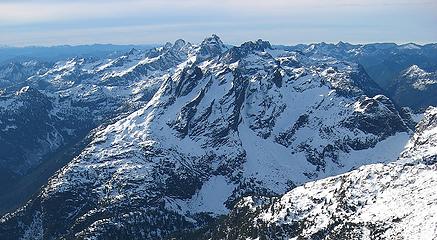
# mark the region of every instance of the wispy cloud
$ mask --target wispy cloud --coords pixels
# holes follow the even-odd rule
[[[267,16],[280,13],[286,14],[296,12],[308,11],[321,8],[326,11],[334,10],[341,11],[339,8],[380,8],[386,6],[412,6],[416,7],[425,6],[436,9],[437,2],[433,1],[423,1],[419,0],[413,1],[371,0],[364,1],[352,0],[327,0],[323,1],[317,0],[296,1],[290,0],[272,0],[268,1],[262,0],[224,0],[220,1],[212,0],[163,0],[159,1],[145,0],[127,0],[123,1],[107,0],[80,0],[76,1],[58,0],[48,0],[36,1],[26,0],[8,1],[0,1],[0,23],[4,24],[20,24],[40,22],[61,21],[76,20],[85,18],[90,19],[134,17],[144,15],[163,15],[171,17],[172,14],[180,15],[191,14],[198,14],[204,12],[221,12],[225,15],[236,13],[247,15],[261,14]]]

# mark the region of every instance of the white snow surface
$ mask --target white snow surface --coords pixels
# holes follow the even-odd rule
[[[255,224],[258,218],[270,225],[285,225],[300,221],[308,221],[309,223],[299,237],[306,238],[327,227],[336,219],[340,219],[346,222],[357,224],[361,235],[360,239],[370,239],[370,229],[376,225],[385,229],[380,239],[434,239],[437,235],[437,182],[436,165],[421,165],[408,166],[394,163],[389,165],[377,164],[365,166],[346,174],[311,182],[296,188],[284,195],[274,203],[257,214],[253,220]],[[241,206],[254,205],[253,201],[250,197],[241,202]],[[352,207],[355,211],[349,211]]]
[[[399,162],[411,162],[420,161],[424,159],[429,159],[436,158],[437,154],[437,107],[429,107],[424,114],[423,118],[417,125],[415,134],[411,138],[402,153]]]
[[[187,200],[175,199],[176,200],[170,199],[168,203],[171,209],[172,209],[183,214],[208,213],[212,213],[216,215],[226,214],[228,211],[227,207],[224,204],[229,196],[230,196],[234,188],[233,184],[229,184],[227,179],[223,176],[213,176],[203,184],[202,188],[193,195],[191,199]]]
[[[437,84],[437,74],[434,72],[428,72],[422,69],[418,66],[417,65],[413,65],[404,71],[403,76],[404,77],[410,81],[414,81],[412,83],[413,88],[420,91],[426,90],[429,87]]]

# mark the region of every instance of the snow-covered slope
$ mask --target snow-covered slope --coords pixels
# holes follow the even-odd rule
[[[365,166],[346,174],[309,183],[296,188],[279,198],[271,199],[264,199],[247,197],[242,200],[223,223],[204,238],[217,239],[424,239],[434,239],[437,235],[437,173],[437,165],[426,165],[420,164],[407,166],[400,164],[375,164]]]
[[[416,127],[416,131],[406,146],[406,149],[402,152],[399,162],[414,162],[418,161],[428,163],[428,164],[437,162],[437,107],[429,107],[424,114],[423,118]]]
[[[411,131],[397,109],[359,65],[330,58],[309,57],[298,52],[275,49],[266,41],[248,42],[228,50],[216,35],[197,45],[188,44],[181,40],[157,50],[176,48],[175,59],[183,59],[172,72],[162,75],[164,82],[146,106],[96,132],[92,141],[82,153],[56,174],[42,191],[24,207],[3,217],[0,224],[0,236],[4,238],[16,238],[38,233],[44,238],[106,238],[155,239],[162,238],[176,231],[201,226],[210,218],[227,212],[241,197],[253,194],[277,195],[306,182],[345,172],[365,164],[390,161],[397,158],[407,141]],[[134,65],[130,69],[144,69],[143,63]]]

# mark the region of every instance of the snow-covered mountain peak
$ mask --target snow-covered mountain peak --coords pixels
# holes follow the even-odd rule
[[[141,53],[143,51],[138,50],[140,49],[133,48],[126,54],[131,55],[136,55]]]
[[[404,71],[403,75],[410,78],[416,78],[425,76],[427,74],[425,70],[421,69],[420,67],[416,65],[413,65],[409,67],[409,68]]]
[[[340,41],[336,44],[337,47],[341,48],[350,49],[348,48],[352,48],[355,46],[351,44],[346,42]]]
[[[408,43],[406,44],[400,45],[399,48],[401,49],[414,50],[421,49],[421,46],[417,44],[413,43]]]
[[[231,48],[223,54],[220,58],[223,61],[228,64],[236,63],[238,61],[252,54],[260,56],[264,56],[260,53],[267,53],[266,50],[271,50],[273,49],[268,41],[264,41],[260,39],[256,41],[249,41],[244,43],[239,46],[235,46]],[[270,55],[266,56],[266,54],[263,55],[266,57],[273,58]],[[251,60],[256,60],[257,58],[256,57]]]
[[[246,42],[241,45],[241,48],[251,51],[263,51],[268,49],[272,49],[272,47],[269,41],[265,41],[261,39],[257,39],[259,40]]]
[[[179,51],[180,50],[188,44],[185,40],[181,39],[177,39],[174,43],[172,47],[175,51]]]
[[[401,73],[399,84],[403,84],[413,88],[418,91],[426,92],[426,90],[431,91],[437,87],[437,72],[428,72],[422,69],[418,66],[416,65],[412,65]]]
[[[193,45],[189,42],[187,42],[183,39],[178,39],[173,43],[167,42],[163,47],[152,49],[151,52],[155,52],[156,55],[152,54],[151,57],[155,57],[159,55],[172,55],[185,58],[192,50]]]
[[[224,44],[218,35],[214,34],[213,34],[210,36],[205,38],[200,45],[217,45],[223,47],[224,47]]]
[[[201,61],[206,59],[209,58],[218,56],[228,50],[228,49],[217,35],[214,34],[210,37],[208,37],[203,40],[197,47],[197,49],[195,49],[195,53],[197,56],[197,61]]]

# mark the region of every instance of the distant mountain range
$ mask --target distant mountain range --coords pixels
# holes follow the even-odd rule
[[[95,44],[91,45],[82,45],[74,46],[66,45],[46,47],[40,46],[17,47],[13,47],[5,45],[0,47],[0,64],[4,63],[30,60],[49,61],[57,61],[68,58],[81,56],[86,57],[94,56],[95,57],[104,57],[111,54],[126,52],[133,48],[148,49],[159,46],[155,44],[135,45],[124,45],[102,44]]]
[[[436,135],[437,75],[437,44],[421,45],[323,43],[292,46],[275,46],[264,40],[250,41],[238,46],[225,45],[218,36],[212,35],[196,45],[181,39],[155,48],[114,49],[105,48],[98,54],[79,53],[74,57],[52,60],[39,58],[8,61],[0,66],[0,209],[5,215],[0,218],[0,239],[399,239],[436,237],[437,215],[435,185],[437,153]]]

